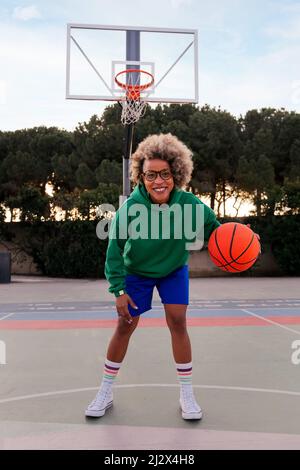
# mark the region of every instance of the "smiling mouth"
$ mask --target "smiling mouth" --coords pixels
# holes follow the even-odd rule
[[[163,193],[166,189],[167,191],[167,187],[161,187],[159,188],[152,188],[153,190],[154,191],[158,193]]]

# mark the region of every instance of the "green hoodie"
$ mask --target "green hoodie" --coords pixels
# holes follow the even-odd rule
[[[204,241],[208,240],[211,234],[220,224],[217,220],[213,210],[191,193],[175,188],[171,192],[167,207],[153,203],[143,183],[139,183],[126,201],[117,211],[110,228],[110,238],[106,255],[105,275],[110,284],[109,291],[115,293],[121,290],[125,290],[125,274],[134,274],[155,278],[164,277],[183,265],[187,264],[190,247],[186,244],[196,242],[197,222],[196,207],[200,205],[202,209],[198,207],[198,211],[202,211],[202,222]],[[189,224],[194,233],[194,237],[185,233]],[[163,217],[170,222],[163,225]],[[185,210],[191,215],[186,217]]]

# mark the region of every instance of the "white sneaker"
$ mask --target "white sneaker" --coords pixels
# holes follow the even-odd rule
[[[183,386],[182,388],[181,386],[180,397],[180,404],[182,412],[182,418],[188,420],[198,420],[202,418],[202,411],[195,398],[193,392],[192,387]]]
[[[85,411],[85,415],[89,417],[100,417],[104,415],[107,409],[113,405],[113,395],[110,383],[109,386],[103,385],[100,388],[95,398],[89,405]]]

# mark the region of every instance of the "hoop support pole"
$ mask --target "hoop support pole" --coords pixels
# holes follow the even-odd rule
[[[132,151],[134,124],[130,124],[125,126],[124,146],[123,163],[123,199],[129,196],[131,191],[130,179],[129,174],[129,164]],[[126,60],[131,61],[140,61],[140,31],[126,31]]]

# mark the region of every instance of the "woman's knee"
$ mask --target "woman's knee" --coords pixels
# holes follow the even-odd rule
[[[139,317],[133,317],[133,320],[131,324],[129,324],[127,320],[126,321],[123,317],[119,317],[118,320],[118,322],[116,330],[117,334],[124,336],[126,336],[131,335],[137,326],[139,319]]]
[[[186,331],[186,318],[182,318],[174,317],[175,318],[170,317],[168,318],[167,319],[167,323],[169,328],[171,332],[178,333],[185,333]]]

